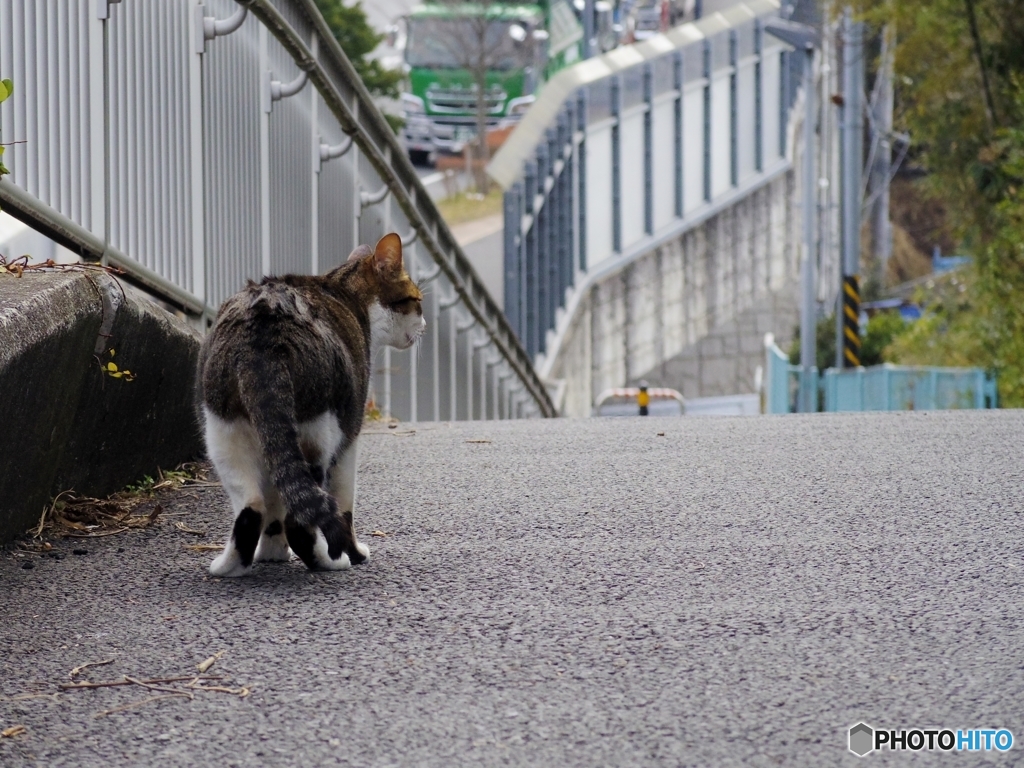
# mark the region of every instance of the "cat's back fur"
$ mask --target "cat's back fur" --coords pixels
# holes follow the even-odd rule
[[[344,421],[343,430],[349,437],[358,434],[370,376],[370,343],[369,312],[353,301],[347,290],[324,290],[324,278],[288,276],[264,278],[260,283],[249,283],[243,290],[226,301],[219,312],[215,328],[208,337],[200,353],[198,389],[202,403],[221,418],[249,417],[242,393],[240,376],[252,371],[270,377],[256,384],[271,389],[282,384],[273,379],[270,362],[278,362],[290,381],[301,385],[293,388],[295,416],[302,423],[330,408]],[[348,264],[341,268],[352,270],[356,265]]]
[[[381,240],[373,251],[366,245],[356,249],[345,264],[323,276],[268,277],[249,285],[225,302],[201,349],[197,374],[197,398],[209,452],[237,514],[230,543],[210,569],[221,575],[242,575],[256,559],[284,559],[290,546],[309,567],[339,567],[365,559],[367,549],[357,543],[352,520],[355,490],[355,446],[362,423],[374,352],[383,345],[410,347],[423,331],[421,294],[402,267],[400,238],[392,233]]]

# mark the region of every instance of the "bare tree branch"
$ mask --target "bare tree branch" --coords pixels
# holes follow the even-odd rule
[[[965,0],[968,16],[969,25],[975,53],[979,65],[986,105],[986,116],[990,131],[995,128],[997,116],[988,77],[988,71],[985,64],[981,39],[976,16],[975,0]]]

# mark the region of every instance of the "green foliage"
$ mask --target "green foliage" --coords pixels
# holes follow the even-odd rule
[[[342,0],[315,0],[317,6],[331,31],[345,53],[351,61],[360,77],[372,95],[379,97],[399,98],[399,85],[403,77],[402,72],[384,69],[378,60],[371,60],[367,57],[383,39],[383,35],[376,33],[369,24],[360,1],[347,7]]]
[[[861,362],[864,367],[876,365],[890,361],[886,356],[886,351],[893,341],[897,337],[904,331],[907,325],[898,311],[884,311],[876,314],[869,318],[862,341],[861,352]]]
[[[835,314],[819,319],[816,326],[816,364],[820,373],[830,367],[834,367],[836,354],[835,349],[836,335]],[[794,340],[790,348],[789,360],[792,365],[800,365],[800,332],[798,326],[794,333]]]
[[[920,319],[907,326],[904,332],[894,337],[886,352],[890,359],[909,365],[971,366],[984,365],[985,356],[980,337],[972,328],[977,316],[973,298],[974,292],[968,284],[975,278],[968,273],[961,275],[954,274],[939,282],[931,291],[926,311]]]
[[[973,254],[974,264],[954,285],[946,286],[930,301],[926,315],[894,340],[889,353],[897,363],[944,365],[978,365],[997,373],[1001,403],[1015,407],[1024,406],[1024,203],[1024,128],[1024,0],[867,0],[864,17],[871,23],[895,22],[898,38],[896,61],[897,128],[910,132],[917,161],[929,171],[923,182],[926,193],[943,203],[963,251]]]
[[[897,311],[880,312],[869,318],[862,341],[861,358],[864,367],[891,361],[887,354],[887,349],[908,326]],[[835,367],[836,352],[835,348],[836,336],[835,314],[832,314],[819,320],[816,327],[816,364],[821,375],[826,368]],[[793,342],[790,348],[789,363],[797,366],[800,362],[800,346],[799,329],[796,329]]]

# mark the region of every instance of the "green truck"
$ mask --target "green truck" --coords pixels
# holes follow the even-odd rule
[[[455,2],[451,0],[434,0],[415,7],[406,19],[407,33],[404,56],[408,78],[408,90],[402,94],[405,145],[413,162],[426,163],[441,153],[458,154],[476,136],[482,123],[487,131],[516,124],[534,100],[540,87],[554,72],[582,58],[583,28],[576,8],[566,0],[539,0],[535,2]],[[483,80],[483,115],[479,110],[479,80]]]

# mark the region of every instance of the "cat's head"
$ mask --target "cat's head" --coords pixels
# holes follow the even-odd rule
[[[386,345],[401,349],[409,349],[422,335],[426,326],[422,306],[422,293],[416,284],[412,281],[404,267],[400,237],[395,232],[382,237],[373,250],[363,244],[350,253],[349,262],[360,261],[358,271],[363,290],[371,298],[370,309],[370,325],[374,345],[378,347]]]

